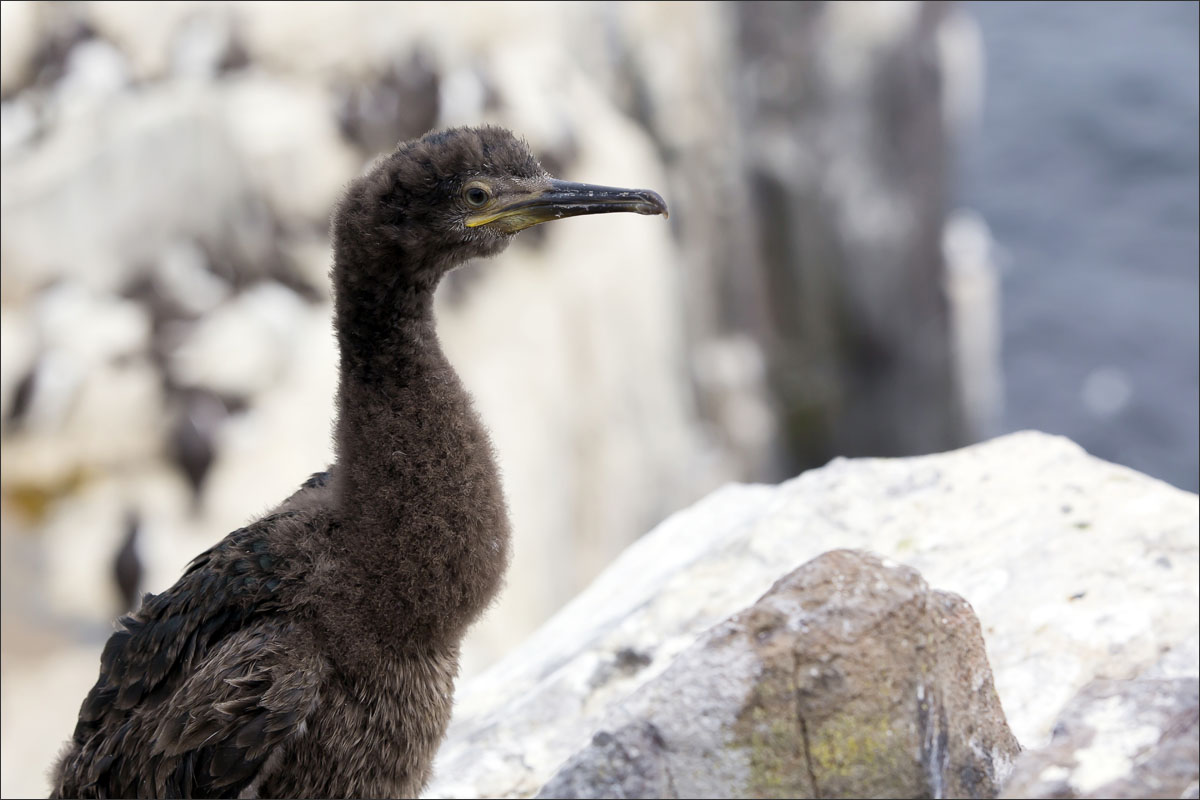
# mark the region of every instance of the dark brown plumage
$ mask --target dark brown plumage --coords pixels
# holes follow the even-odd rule
[[[98,681],[83,703],[74,735],[54,771],[53,796],[363,797],[416,796],[427,781],[435,751],[448,722],[461,637],[496,594],[506,567],[509,535],[506,509],[489,442],[464,389],[438,346],[432,311],[433,292],[445,272],[470,258],[494,255],[522,228],[566,216],[613,211],[667,213],[657,194],[558,182],[546,175],[523,143],[501,128],[447,130],[404,144],[350,186],[334,215],[336,326],[341,358],[335,466],[314,476],[267,516],[231,534],[192,562],[179,582],[126,618],[104,648]]]

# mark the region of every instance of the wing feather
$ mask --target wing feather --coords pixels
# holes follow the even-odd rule
[[[71,745],[58,765],[54,796],[102,797],[159,796],[235,796],[253,782],[271,754],[299,730],[318,701],[325,665],[285,606],[287,576],[298,574],[270,544],[279,526],[305,524],[292,510],[266,517],[231,534],[192,561],[179,581],[162,595],[148,595],[137,613],[123,619],[103,650],[98,681],[83,702]]]

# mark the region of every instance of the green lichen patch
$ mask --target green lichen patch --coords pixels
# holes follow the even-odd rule
[[[795,714],[795,704],[790,675],[771,669],[754,688],[735,724],[733,746],[745,750],[750,770],[745,796],[768,798],[810,798],[818,796],[811,779],[801,726]]]
[[[920,779],[914,757],[913,740],[902,730],[897,730],[888,716],[861,717],[850,714],[840,714],[809,727],[809,749],[813,771],[824,796],[846,796],[846,791],[882,798],[918,797],[929,791],[926,782]]]

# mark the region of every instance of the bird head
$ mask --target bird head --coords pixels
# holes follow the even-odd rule
[[[487,126],[444,130],[402,144],[352,184],[333,218],[338,249],[349,250],[353,261],[395,262],[394,267],[419,271],[435,282],[444,272],[469,259],[494,255],[503,250],[517,232],[538,224],[579,215],[619,212],[667,215],[667,206],[656,192],[560,181],[550,176],[531,153],[526,143],[504,128]]]

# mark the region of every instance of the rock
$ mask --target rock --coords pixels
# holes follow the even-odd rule
[[[251,178],[255,192],[265,199],[272,212],[296,225],[317,223],[323,227],[344,186],[362,167],[362,161],[340,135],[333,112],[334,95],[323,87],[248,69],[219,83],[226,124],[243,167]]]
[[[505,589],[495,609],[473,630],[464,648],[464,672],[487,666],[575,595],[607,563],[667,512],[725,481],[734,472],[698,422],[691,394],[683,337],[683,311],[677,300],[683,274],[668,222],[609,214],[572,225],[548,226],[540,239],[519,239],[500,257],[463,268],[463,283],[446,285],[437,296],[438,335],[493,436],[517,539]],[[573,139],[577,153],[562,173],[564,178],[630,186],[661,186],[661,173],[650,138],[608,104],[585,75],[554,51],[532,49],[496,54],[491,73],[504,87],[502,123],[527,135],[535,151]],[[623,257],[612,258],[612,242],[619,242]]]
[[[407,58],[396,58],[384,69],[365,83],[342,86],[338,92],[337,115],[339,128],[345,137],[356,144],[363,153],[372,158],[395,147],[396,143],[418,137],[436,127],[439,115],[439,76],[429,56],[419,48]]]
[[[4,228],[4,268],[0,288],[7,303],[23,300],[45,285],[60,279],[114,294],[134,277],[139,263],[152,263],[165,247],[183,238],[205,243],[236,243],[244,263],[255,264],[268,249],[272,233],[247,212],[251,189],[221,114],[219,94],[197,85],[143,87],[140,91],[119,93],[101,105],[78,110],[73,124],[54,127],[33,145],[5,157],[0,218]]]
[[[815,307],[790,306],[760,260],[783,264],[755,224],[759,172],[781,166],[793,193],[771,231],[833,231],[862,268],[845,272],[890,303],[899,296],[887,253],[917,254],[900,266],[929,266],[898,305],[938,333],[945,316],[922,305],[940,290],[936,190],[918,179],[928,165],[940,169],[947,120],[969,117],[971,47],[945,6],[813,6],[797,29],[821,48],[813,71],[754,71],[741,26],[748,11],[731,4],[472,5],[468,14],[448,14],[437,4],[128,4],[22,4],[3,4],[3,102],[0,106],[3,339],[0,412],[21,411],[4,429],[4,511],[28,493],[54,527],[29,529],[44,568],[32,581],[78,597],[54,605],[108,629],[99,586],[74,579],[103,548],[72,555],[81,528],[96,528],[105,548],[128,505],[145,513],[146,589],[169,586],[189,558],[288,493],[328,461],[336,361],[326,301],[329,205],[370,148],[422,124],[498,122],[518,129],[564,178],[643,185],[663,191],[673,208],[669,222],[611,216],[528,232],[501,260],[458,271],[439,298],[440,333],[495,437],[518,536],[507,592],[465,645],[464,676],[486,666],[576,594],[614,555],[667,514],[729,479],[779,480],[776,457],[796,420],[771,419],[781,373],[827,387],[829,362],[788,362],[794,326],[825,325],[822,284],[804,286]],[[833,518],[868,542],[872,524],[902,557],[943,546],[925,531],[897,533],[897,521],[856,517],[853,492],[821,485],[787,500],[789,489],[731,488],[703,505],[732,524],[782,526],[738,552],[716,520],[684,516],[686,530],[628,563],[596,605],[547,645],[561,670],[519,659],[510,685],[491,684],[495,698],[513,700],[548,672],[540,715],[518,709],[499,726],[514,733],[484,756],[462,749],[461,776],[527,755],[531,766],[518,781],[529,794],[590,737],[603,710],[665,667],[704,630],[752,602],[790,567],[842,543]],[[109,296],[118,311],[131,281],[151,284],[137,300],[151,320],[151,355],[126,354],[84,379],[35,335],[34,297],[55,281]],[[1086,654],[1062,624],[1032,653],[1021,652],[1016,629],[998,625],[1007,660],[996,681],[1025,702],[1039,686],[1058,693],[1045,709],[1018,709],[1015,725],[1035,729],[1108,657],[1131,669],[1174,633],[1110,635]],[[191,517],[188,487],[166,458],[179,397],[174,378],[237,389],[245,408],[207,427],[197,465],[213,454],[197,516]],[[749,90],[785,91],[795,77],[828,82],[832,96],[760,139],[764,108]],[[997,598],[1026,585],[998,543],[971,556],[983,583],[960,575],[955,585],[992,593],[978,609],[986,624],[999,618]],[[289,333],[283,346],[273,322],[219,319],[267,280],[319,303],[278,316]],[[45,793],[41,775],[59,741],[41,759],[5,757],[3,794]],[[898,206],[922,217],[916,248],[903,230],[862,244],[861,234]],[[921,504],[944,486],[866,496],[901,519],[924,518]],[[363,117],[338,130],[338,86],[370,87]],[[767,148],[790,136],[818,155],[814,182],[784,154]],[[72,418],[71,397],[86,397],[87,419],[102,430],[27,436]],[[80,491],[80,463],[120,484],[103,496],[54,499]],[[884,144],[929,145],[911,165],[862,133],[878,122]],[[1139,601],[1103,625],[1135,632],[1160,620],[1139,618]],[[1100,594],[1093,586],[1067,609],[1095,623]],[[988,297],[974,272],[946,286],[952,296]],[[777,505],[818,533],[799,541],[770,509]],[[844,383],[846,403],[872,403],[873,384]],[[907,432],[895,419],[876,430],[851,423],[837,435]],[[548,744],[528,732],[564,721],[576,725]],[[944,354],[941,340],[925,351],[924,328],[900,355]],[[11,470],[47,476],[32,492],[7,480]],[[466,696],[459,711],[483,715],[487,692]],[[982,525],[1008,526],[1009,510],[991,505]],[[5,747],[27,723],[5,712]],[[1191,575],[1173,552],[1167,587]],[[956,505],[959,530],[980,530],[972,513]],[[870,73],[870,65],[894,55],[904,69]],[[54,729],[69,730],[79,706],[74,698]],[[696,581],[695,594],[665,591],[671,581]],[[939,587],[947,568],[916,564]],[[939,421],[936,405],[899,412]],[[1101,506],[1111,519],[1142,523],[1115,506]],[[680,558],[691,558],[711,580],[682,571]],[[979,487],[956,477],[951,491],[965,495]],[[615,632],[612,642],[599,642],[594,623]],[[41,685],[28,690],[43,699],[61,689]],[[985,318],[958,306],[955,321]],[[921,100],[910,120],[901,97]],[[413,102],[386,114],[393,95]],[[95,655],[78,663],[94,680]],[[1120,557],[1142,558],[1130,539]],[[939,79],[895,86],[915,74]],[[1033,483],[1011,489],[1028,502]],[[1121,498],[1140,503],[1137,482]],[[807,517],[792,501],[824,510]],[[605,259],[618,240],[624,257]],[[889,327],[885,345],[904,339]]]
[[[180,240],[167,244],[155,266],[155,288],[162,301],[168,303],[184,315],[200,315],[212,311],[229,297],[230,287],[222,278],[212,272],[203,249],[193,241]]]
[[[19,419],[9,417],[0,480],[5,487],[43,487],[69,481],[81,472],[98,471],[154,456],[163,419],[161,387],[156,373],[146,356],[149,349],[150,322],[138,304],[108,297],[73,283],[55,285],[39,295],[28,320],[31,336],[14,335],[16,356],[35,354],[9,392],[8,411],[13,413],[21,404]],[[20,344],[30,348],[22,354]]]
[[[38,43],[36,34],[38,13],[37,4],[30,2],[7,2],[0,5],[0,66],[0,93],[7,95],[27,80],[33,54]]]
[[[197,524],[210,543],[260,514],[265,504],[276,498],[289,496],[311,473],[332,463],[332,422],[334,418],[337,371],[336,340],[331,334],[331,309],[328,305],[309,306],[272,289],[279,306],[264,304],[255,309],[256,323],[269,326],[272,338],[283,335],[289,343],[271,354],[277,378],[258,392],[243,411],[232,414],[212,430],[215,457],[205,479],[202,515]],[[180,552],[181,561],[194,556],[194,552]],[[259,317],[258,312],[286,312]]]
[[[171,71],[178,76],[202,79],[212,79],[224,70],[245,65],[245,55],[238,40],[230,8],[210,7],[183,20],[177,25],[170,55]]]
[[[64,283],[49,288],[40,295],[35,305],[35,322],[39,340],[47,350],[58,351],[75,363],[77,372],[85,374],[102,364],[146,352],[149,348],[150,325],[146,315],[135,303],[111,298],[76,284]]]
[[[27,97],[19,95],[12,99],[0,102],[0,153],[6,155],[31,141],[37,135],[39,128],[39,121],[34,102]]]
[[[6,434],[13,420],[22,386],[29,379],[37,354],[37,335],[29,309],[5,307],[0,319],[0,414]]]
[[[173,354],[170,365],[172,375],[182,385],[208,388],[219,393],[247,395],[259,392],[278,381],[282,371],[297,355],[293,349],[294,333],[301,318],[307,316],[308,310],[303,301],[287,288],[272,282],[263,282],[242,293],[204,318]]]
[[[213,525],[232,519],[235,527],[328,462],[328,417],[309,413],[332,408],[327,395],[302,401],[274,390],[291,358],[329,360],[303,365],[323,387],[337,363],[331,347],[298,353],[309,327],[286,312],[284,330],[305,329],[298,337],[263,322],[253,286],[267,279],[297,289],[279,271],[324,290],[328,283],[327,215],[346,181],[361,169],[363,155],[338,132],[335,83],[371,88],[349,133],[364,147],[392,146],[389,137],[423,132],[424,126],[493,121],[514,127],[574,179],[663,187],[661,164],[650,138],[618,111],[566,51],[546,45],[545,20],[566,30],[566,16],[480,6],[466,25],[432,7],[298,7],[291,16],[256,7],[225,9],[183,5],[132,10],[119,2],[80,7],[94,52],[122,52],[131,80],[100,107],[80,102],[78,126],[68,130],[43,120],[44,136],[24,134],[19,106],[6,105],[6,124],[19,144],[6,151],[3,202],[5,303],[20,303],[54,279],[138,299],[152,319],[153,355],[169,389],[199,387],[246,399],[247,413],[219,431],[204,494]],[[698,422],[682,330],[681,268],[669,224],[609,215],[552,231],[533,231],[499,261],[462,270],[439,300],[440,334],[498,443],[519,542],[508,593],[465,648],[464,671],[488,664],[575,594],[617,552],[670,511],[740,473],[724,439]],[[753,361],[722,384],[722,419],[742,421],[759,447],[769,431],[761,365]],[[240,41],[252,63],[234,72],[222,71],[230,47]],[[29,369],[3,376],[6,411]],[[621,240],[629,257],[616,264],[604,254],[612,240]],[[531,311],[513,326],[510,311],[517,304]],[[282,488],[264,478],[283,463]],[[401,110],[385,108],[396,97],[413,100]],[[298,455],[318,452],[323,461],[303,464]],[[222,447],[251,463],[236,467]],[[513,385],[536,386],[537,393],[513,393]]]
[[[51,629],[58,624],[82,625],[93,636],[111,632],[113,619],[126,610],[112,571],[113,555],[119,551],[128,533],[128,510],[126,490],[120,481],[105,477],[83,484],[51,506],[39,534],[48,568],[39,578],[37,591],[46,593],[41,622]]]
[[[702,413],[714,422],[714,434],[730,452],[748,455],[747,464],[766,464],[778,439],[778,432],[766,385],[766,371],[761,350],[751,338],[743,333],[720,337],[711,337],[693,347],[692,370],[701,393]]]
[[[612,30],[605,48],[581,48],[583,58],[617,103],[652,134],[666,168],[673,223],[689,277],[682,290],[691,349],[732,331],[749,335],[766,357],[772,397],[779,416],[774,452],[730,441],[746,476],[773,465],[771,456],[785,455],[788,474],[823,463],[836,454],[908,454],[940,450],[992,434],[999,360],[988,337],[998,295],[980,291],[994,275],[975,275],[967,288],[941,250],[949,206],[945,191],[955,135],[970,122],[981,99],[982,54],[979,33],[966,12],[943,4],[741,4],[599,4],[589,8],[591,29]],[[721,386],[710,387],[696,374],[696,393],[706,421],[719,422]],[[966,357],[983,359],[961,370]]]
[[[765,307],[759,311],[772,323],[769,358],[772,385],[780,406],[781,430],[795,467],[822,464],[834,455],[882,454],[897,455],[944,450],[974,439],[962,406],[958,375],[942,245],[948,200],[951,142],[941,88],[951,67],[961,67],[971,50],[960,19],[943,4],[790,4],[747,2],[734,5],[744,114],[740,115],[748,175],[755,204],[750,217],[762,263]],[[970,91],[953,83],[957,95]]]
[[[596,733],[588,747],[572,758],[537,794],[537,798],[584,798],[599,797],[622,798],[662,798],[679,796],[667,759],[667,744],[655,724],[645,720],[630,722],[618,729],[615,734],[604,731]],[[692,796],[705,797],[704,792]]]
[[[61,70],[6,102],[4,192],[4,297],[18,302],[57,278],[117,293],[148,274],[172,308],[153,312],[155,360],[166,363],[167,378],[245,395],[250,420],[263,420],[259,391],[278,373],[275,342],[253,340],[254,325],[229,325],[227,297],[266,277],[294,288],[279,272],[291,271],[322,292],[327,284],[326,222],[331,204],[365,153],[427,126],[495,121],[523,132],[546,162],[567,177],[659,187],[672,202],[672,220],[664,224],[606,218],[527,234],[501,262],[456,272],[440,305],[444,339],[498,444],[519,539],[509,588],[495,612],[475,631],[463,656],[465,673],[489,663],[581,589],[605,563],[665,514],[733,478],[777,479],[778,431],[767,386],[772,370],[753,320],[764,318],[761,291],[739,119],[739,61],[732,8],[717,6],[565,6],[556,10],[480,5],[461,18],[433,6],[300,5],[283,14],[270,5],[229,7],[186,3],[139,7],[103,2],[63,10],[77,34],[61,35]],[[28,96],[58,91],[77,119],[69,128],[42,114]],[[99,63],[104,78],[91,94],[70,91],[73,63]],[[252,459],[291,449],[259,435]],[[618,239],[629,256],[617,264],[602,255]],[[260,482],[252,510],[276,501]],[[515,304],[529,310],[518,325],[508,324]],[[338,86],[358,87],[338,108]]]
[[[537,797],[994,797],[1019,748],[1007,725],[994,690],[977,621],[968,604],[952,594],[932,591],[915,571],[856,551],[832,551],[791,572],[751,607],[706,633],[665,671],[609,713],[588,746],[574,756],[541,790]]]
[[[18,300],[59,278],[115,293],[135,279],[142,264],[155,262],[183,240],[228,259],[242,283],[277,271],[281,236],[276,219],[281,216],[294,226],[323,226],[347,178],[359,170],[361,161],[341,138],[331,112],[332,96],[321,87],[244,70],[217,84],[188,80],[121,91],[118,52],[102,40],[90,39],[74,47],[80,55],[55,91],[72,124],[51,126],[45,136],[24,147],[6,145],[0,213],[5,229],[3,295]],[[21,106],[15,100],[5,104],[6,137],[22,140]]]
[[[64,715],[47,713],[47,709],[71,706],[71,716],[77,716],[80,702],[96,681],[96,657],[92,647],[69,645],[52,652],[47,658],[16,660],[6,668],[0,691],[5,715],[21,721],[20,730],[5,736],[1,745],[4,765],[5,797],[34,797],[48,794],[48,782],[42,775],[45,765],[52,763],[62,745]],[[5,636],[11,636],[12,626],[5,625]],[[79,665],[88,661],[91,668],[85,671]]]
[[[110,101],[126,87],[130,80],[129,71],[123,54],[109,42],[96,38],[89,38],[74,45],[68,53],[63,76],[54,88],[54,103],[67,124]]]
[[[999,276],[992,253],[994,245],[987,223],[977,214],[961,211],[950,215],[943,230],[942,249],[945,262],[944,289],[949,303],[951,339],[961,405],[968,429],[980,438],[994,436],[1001,428],[1004,391],[1000,352],[1002,339]]]
[[[763,353],[774,334],[766,305],[761,255],[758,251],[750,186],[745,171],[747,155],[740,125],[745,112],[733,5],[631,4],[614,3],[571,7],[581,17],[578,28],[610,31],[605,47],[580,47],[578,57],[619,107],[648,130],[665,168],[664,196],[670,198],[672,231],[686,278],[678,283],[679,303],[685,308],[682,323],[692,361],[691,380],[700,423],[713,430],[721,447],[714,448],[733,474],[745,479],[778,480],[781,437],[775,424]],[[728,382],[726,368],[711,369],[713,356],[745,375],[756,373],[751,381]],[[764,426],[757,408],[771,412],[770,426]]]
[[[1054,727],[1053,739],[1046,746],[1022,754],[1004,791],[1004,798],[1041,797],[1068,798],[1195,798],[1200,777],[1200,756],[1196,747],[1200,731],[1200,677],[1167,679],[1142,677],[1129,680],[1097,680],[1089,684],[1070,701]]]
[[[781,576],[830,549],[864,548],[913,567],[931,584],[965,598],[980,620],[996,688],[1012,731],[1024,746],[1038,748],[1048,739],[1057,711],[1094,677],[1134,678],[1159,661],[1163,653],[1193,640],[1200,623],[1200,553],[1195,532],[1200,525],[1198,497],[1127,469],[1092,458],[1068,440],[1028,431],[949,453],[904,459],[838,460],[778,486],[729,486],[676,514],[633,544],[583,592],[499,664],[460,686],[449,736],[440,753],[430,797],[527,796],[537,791],[566,759],[586,745],[610,712],[670,666],[706,630],[756,601]]]

